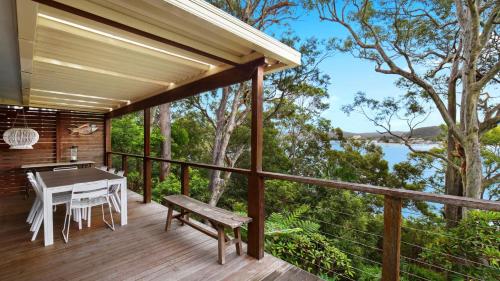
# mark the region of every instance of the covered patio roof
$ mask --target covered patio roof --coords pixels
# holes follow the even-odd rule
[[[11,60],[10,69],[19,69],[21,80],[17,95],[11,93],[16,91],[0,91],[0,100],[5,104],[96,112],[110,112],[122,108],[119,112],[124,113],[142,108],[129,106],[140,101],[149,106],[154,105],[146,99],[162,94],[164,103],[171,100],[167,95],[175,95],[175,89],[209,79],[214,87],[250,79],[244,75],[233,81],[227,77],[239,76],[239,70],[251,67],[257,62],[265,64],[264,72],[270,72],[300,65],[300,53],[211,5],[202,0],[143,0],[129,1],[107,0],[18,0],[13,13],[17,14],[17,37],[7,36],[11,43],[19,46],[19,61]],[[210,87],[193,87],[182,89],[198,92],[210,89]],[[222,83],[213,83],[223,77],[227,79]]]

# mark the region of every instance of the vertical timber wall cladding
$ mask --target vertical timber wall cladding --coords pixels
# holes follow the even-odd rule
[[[24,111],[25,118],[28,126],[36,130],[40,136],[38,143],[33,146],[34,150],[11,150],[7,144],[0,137],[0,196],[5,196],[11,194],[17,194],[26,190],[26,178],[20,166],[24,164],[47,163],[52,163],[57,162],[57,143],[58,139],[60,143],[60,151],[59,162],[68,162],[70,154],[69,148],[73,145],[78,146],[78,159],[94,161],[98,165],[102,165],[104,154],[104,133],[103,129],[104,123],[104,117],[100,114],[60,111],[29,108]],[[4,131],[11,128],[17,114],[16,127],[24,126],[24,122],[22,110],[6,106],[0,106],[0,136],[2,136]],[[85,135],[71,134],[69,128],[74,128],[88,123],[96,125],[97,131],[89,135]]]

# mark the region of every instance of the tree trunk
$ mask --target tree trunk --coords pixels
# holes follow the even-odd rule
[[[450,165],[447,165],[445,177],[445,193],[448,195],[463,196],[463,187],[460,172]],[[455,227],[462,218],[462,211],[461,207],[455,205],[445,204],[444,209],[444,216],[448,227]],[[451,132],[448,132],[448,145],[447,149],[448,159],[453,159],[453,153],[455,150],[455,140]]]
[[[478,134],[472,134],[467,136],[466,142],[464,147],[466,159],[465,182],[464,181],[465,189],[465,193],[466,197],[480,199],[482,194],[482,166],[480,154],[480,147],[479,138]]]
[[[457,118],[457,105],[456,101],[457,97],[456,92],[458,73],[459,61],[459,57],[455,56],[448,83],[448,96],[447,103],[448,112],[454,123],[456,124]],[[445,195],[463,196],[463,186],[460,174],[460,170],[458,170],[448,163],[446,170],[445,179]],[[444,204],[444,216],[448,227],[455,227],[462,218],[462,208],[458,206],[449,204]],[[451,129],[449,127],[447,134],[447,158],[451,160],[455,160],[455,150],[459,144],[455,138]]]
[[[159,122],[161,135],[164,137],[161,148],[161,157],[167,159],[171,159],[171,103],[167,103],[159,106]],[[168,177],[170,170],[170,163],[162,162],[160,170],[160,181],[164,181]]]
[[[464,196],[463,191],[463,186],[460,171],[456,169],[448,163],[445,176],[445,194],[449,195],[460,196]],[[448,227],[455,227],[462,217],[462,208],[458,206],[449,204],[445,204],[444,209],[444,216]],[[454,153],[457,145],[456,141],[451,131],[449,129],[448,134],[447,158],[452,160],[455,156]],[[454,116],[456,112],[452,109],[450,113]]]
[[[232,134],[237,124],[237,116],[241,102],[240,98],[242,91],[242,85],[240,85],[239,89],[234,90],[234,95],[228,115],[226,111],[228,106],[229,98],[231,91],[231,87],[224,87],[222,90],[222,99],[216,112],[215,133],[214,144],[212,154],[212,165],[223,166],[229,142]],[[221,171],[213,170],[210,176],[209,188],[211,191],[211,196],[209,204],[213,206],[216,206],[224,191],[225,185],[231,174],[226,172],[224,177],[221,177]]]
[[[464,192],[466,197],[480,199],[482,192],[482,165],[480,153],[479,130],[479,124],[477,107],[481,89],[478,88],[476,78],[477,71],[476,66],[481,48],[481,44],[479,40],[479,17],[472,12],[473,8],[476,12],[479,7],[477,2],[473,2],[469,8],[462,12],[458,22],[461,26],[461,34],[463,45],[462,88],[462,95],[461,114],[465,138],[462,144],[465,156],[465,171],[461,171],[464,187]]]

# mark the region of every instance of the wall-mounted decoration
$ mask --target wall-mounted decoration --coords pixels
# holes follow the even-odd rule
[[[33,145],[38,142],[39,138],[38,132],[33,129],[29,128],[25,118],[24,109],[23,110],[24,127],[15,127],[16,122],[18,117],[18,112],[16,112],[16,116],[13,123],[11,128],[7,130],[3,133],[3,139],[6,143],[10,145],[10,149],[33,149]]]
[[[80,126],[73,128],[68,128],[69,131],[70,129],[70,134],[73,135],[88,135],[92,134],[98,130],[98,129],[97,125],[88,123],[87,123]]]

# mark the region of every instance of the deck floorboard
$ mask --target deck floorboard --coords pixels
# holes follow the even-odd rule
[[[190,280],[208,281],[214,280],[320,280],[316,277],[266,253],[262,260],[258,261],[245,255],[237,256],[234,247],[228,247],[225,266],[217,263],[217,241],[187,226],[182,227],[175,220],[169,233],[164,231],[164,226],[167,208],[157,203],[141,204],[142,196],[129,191],[129,224],[123,227],[119,226],[119,215],[115,214],[116,231],[112,231],[103,224],[100,208],[93,208],[91,228],[77,229],[77,224],[73,222],[70,232],[69,243],[65,244],[62,238],[61,232],[64,215],[64,207],[59,207],[54,215],[54,246],[43,247],[43,229],[40,230],[37,240],[31,243],[29,226],[25,221],[31,205],[31,200],[26,200],[21,196],[12,196],[0,198],[0,280]]]

